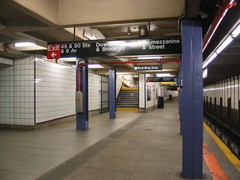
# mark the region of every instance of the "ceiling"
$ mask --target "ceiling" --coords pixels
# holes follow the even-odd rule
[[[15,60],[34,54],[46,55],[46,50],[16,49],[12,44],[16,42],[24,42],[29,41],[34,42],[43,47],[47,47],[47,43],[52,42],[77,41],[87,40],[83,35],[84,29],[101,38],[110,39],[123,39],[143,37],[181,35],[180,22],[181,18],[201,18],[203,27],[203,38],[206,33],[210,25],[217,10],[217,0],[172,0],[168,2],[179,6],[169,5],[163,0],[151,0],[151,4],[150,10],[145,6],[145,1],[134,0],[137,4],[130,7],[126,6],[124,11],[124,4],[119,4],[119,9],[113,9],[105,21],[101,16],[106,16],[105,8],[115,7],[111,0],[110,5],[104,4],[100,6],[99,2],[108,2],[105,0],[100,1],[96,0],[91,1],[93,12],[78,17],[76,13],[74,5],[68,7],[70,10],[65,7],[68,2],[81,3],[81,8],[89,9],[85,0],[44,0],[40,1],[36,0],[0,0],[0,57],[10,58]],[[240,42],[239,38],[234,42],[208,67],[209,74],[208,78],[204,80],[205,85],[239,74]],[[132,64],[123,64],[119,65],[104,65],[105,68],[99,69],[95,69],[96,73],[107,73],[109,68],[115,68],[117,72],[134,73]],[[116,62],[137,60],[138,56],[121,57],[91,58],[89,61],[95,63],[100,62]],[[225,32],[220,29],[204,52],[203,57],[206,58],[214,49],[219,43],[223,35],[219,32]],[[179,65],[176,61],[171,63],[156,63],[164,65],[162,72],[169,72],[173,74],[178,74]],[[164,59],[173,59],[177,60],[181,59],[181,54],[175,54],[173,55],[164,55]],[[57,4],[57,8],[50,10],[42,8],[44,12],[38,11],[39,6],[53,8]],[[64,15],[59,13],[60,9],[62,12],[69,11],[69,21]],[[230,20],[233,14],[239,18],[235,11],[230,10],[228,17]],[[230,21],[225,19],[220,28],[227,29],[225,24]],[[161,2],[163,7],[153,4]],[[114,2],[116,3],[122,2],[128,2],[124,0]],[[115,16],[114,11],[119,12],[118,16]],[[154,15],[161,10],[158,16]],[[100,14],[98,8],[103,11]],[[239,3],[235,9],[239,8]],[[84,11],[81,9],[79,13]]]

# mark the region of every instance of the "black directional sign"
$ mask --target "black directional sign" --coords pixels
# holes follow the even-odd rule
[[[171,37],[161,37],[149,39],[142,39],[120,40],[109,40],[87,41],[70,42],[66,42],[48,43],[48,47],[52,46],[55,44],[60,44],[61,48],[61,52],[60,57],[87,57],[114,56],[137,55],[143,55],[166,54],[181,54],[181,36],[173,36]]]
[[[149,70],[162,70],[162,65],[135,65],[134,68],[134,70],[144,71]]]
[[[145,80],[148,82],[178,82],[178,78],[176,77],[149,77]]]

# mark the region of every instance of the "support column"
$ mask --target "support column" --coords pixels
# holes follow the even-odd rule
[[[183,77],[182,98],[181,96],[182,106],[182,114],[181,118],[182,124],[183,146],[182,170],[182,174],[183,178],[202,178],[202,171],[203,151],[202,153],[203,145],[203,88],[202,65],[202,30],[200,21],[196,20],[182,20],[182,55],[183,59],[181,69]]]
[[[110,69],[109,72],[109,118],[111,119],[116,118],[116,70]]]
[[[88,65],[79,67],[80,62],[81,63],[85,63],[88,61],[84,59],[78,59],[76,63],[76,91],[82,91],[83,95],[83,113],[76,113],[76,129],[79,130],[88,130]]]

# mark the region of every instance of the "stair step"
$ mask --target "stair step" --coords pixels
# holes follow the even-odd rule
[[[126,89],[121,89],[119,93],[119,95],[117,101],[117,107],[120,108],[138,108],[139,104],[138,100],[139,96],[139,91],[135,89],[136,90]]]

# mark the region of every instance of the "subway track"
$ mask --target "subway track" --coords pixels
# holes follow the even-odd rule
[[[238,126],[230,121],[220,117],[206,110],[204,110],[204,120],[205,122],[215,133],[228,147],[236,156],[239,160],[240,158],[240,126]]]

